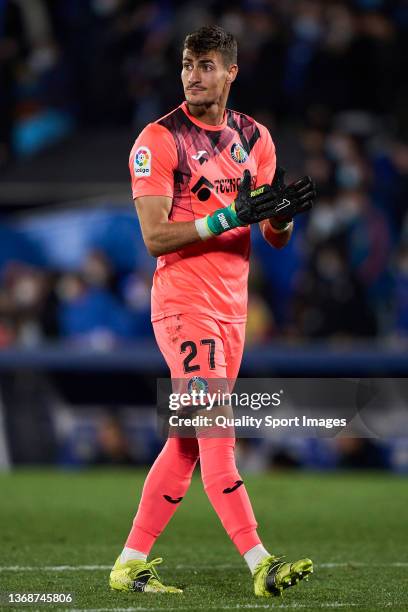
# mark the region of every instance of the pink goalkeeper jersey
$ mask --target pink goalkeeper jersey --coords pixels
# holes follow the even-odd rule
[[[169,217],[170,222],[193,221],[231,203],[236,196],[238,186],[245,169],[249,169],[253,178],[253,187],[272,182],[276,165],[275,148],[268,130],[249,116],[227,109],[222,124],[212,127],[192,117],[185,102],[166,116],[146,126],[138,137],[131,151],[129,163],[134,198],[145,196],[170,196],[173,201]],[[242,322],[246,320],[247,308],[247,287],[250,245],[250,228],[244,227],[230,230],[219,236],[187,246],[175,252],[158,257],[152,290],[152,322],[174,314],[192,312],[205,313],[225,322]]]

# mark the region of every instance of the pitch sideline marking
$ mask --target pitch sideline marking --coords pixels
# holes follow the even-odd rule
[[[233,606],[207,606],[198,610],[217,610],[260,609],[295,609],[310,608],[311,604],[306,603],[278,604],[237,604]],[[157,611],[162,612],[164,609],[163,607],[148,607],[136,606],[138,607],[116,608],[76,608],[56,609],[62,612],[140,612]],[[326,602],[328,603],[313,604],[314,608],[322,609],[327,608],[337,608],[366,607],[364,603],[359,604],[355,603],[335,602]],[[183,606],[167,607],[165,609],[174,611],[183,610],[191,610],[191,607]],[[379,608],[390,607],[395,604],[390,603],[383,605],[374,605],[374,608]],[[32,612],[44,612],[41,610],[37,609]]]
[[[109,570],[113,567],[110,565],[80,565],[76,566],[68,565],[44,566],[22,566],[17,565],[13,566],[0,566],[0,572],[11,571],[47,571],[51,572],[76,571],[96,571]],[[382,564],[358,562],[349,561],[351,562],[339,562],[315,564],[315,567],[324,569],[346,567],[358,568],[361,567],[408,567],[408,562],[395,562]],[[234,564],[222,564],[220,565],[199,565],[193,566],[197,569],[242,569],[246,566]],[[176,564],[173,569],[191,569],[191,565]],[[163,568],[159,571],[163,572],[168,571],[169,568]]]

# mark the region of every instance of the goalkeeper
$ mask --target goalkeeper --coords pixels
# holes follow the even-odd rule
[[[236,40],[217,25],[202,28],[186,37],[182,61],[182,79],[185,101],[170,113],[145,127],[136,140],[129,157],[133,196],[145,244],[150,254],[158,259],[152,289],[152,321],[156,340],[169,368],[172,379],[181,381],[187,391],[197,385],[207,385],[210,379],[236,381],[242,359],[247,311],[247,286],[251,225],[259,223],[264,238],[275,248],[283,248],[291,237],[295,216],[312,208],[315,195],[313,182],[308,176],[286,186],[281,169],[276,170],[275,148],[269,131],[250,116],[225,108],[230,88],[238,73]],[[162,559],[148,559],[153,546],[184,498],[199,458],[204,490],[228,535],[251,572],[255,595],[267,597],[277,595],[314,571],[312,561],[308,557],[289,563],[266,549],[257,532],[257,524],[246,488],[236,467],[234,454],[235,438],[232,432],[224,436],[169,437],[146,478],[135,518],[124,546],[110,574],[111,589],[137,592],[182,593],[178,587],[163,585],[155,567]],[[271,515],[279,501],[271,499]]]

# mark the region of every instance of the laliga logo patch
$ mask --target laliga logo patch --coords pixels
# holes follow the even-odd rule
[[[151,154],[150,150],[146,147],[143,146],[138,148],[135,154],[134,161],[134,171],[136,176],[150,176],[151,170]]]
[[[197,376],[193,376],[188,382],[188,391],[190,395],[193,390],[197,392],[198,394],[201,390],[205,393],[209,392],[208,391],[208,382],[204,378]]]
[[[244,149],[241,144],[237,143],[234,143],[231,147],[231,156],[234,161],[241,164],[245,162],[248,158],[248,154],[247,153]]]

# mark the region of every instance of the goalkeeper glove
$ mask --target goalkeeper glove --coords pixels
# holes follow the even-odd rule
[[[200,219],[195,222],[198,233],[202,239],[206,239],[210,237],[219,235],[224,232],[237,227],[242,227],[270,217],[273,213],[277,205],[276,196],[270,185],[264,185],[256,189],[251,191],[251,175],[249,170],[245,170],[239,186],[236,199],[227,207],[218,209],[212,214]]]
[[[290,220],[298,212],[303,212],[300,208],[306,205],[315,195],[313,182],[308,176],[286,187],[283,183],[283,178],[280,172],[272,185],[265,184],[256,189],[251,191],[251,175],[249,170],[245,170],[238,191],[236,199],[227,207],[218,209],[213,213],[195,222],[198,233],[202,239],[218,235],[233,228],[246,226],[276,216],[278,224],[286,218],[288,203],[289,207]],[[291,201],[286,200],[287,196],[291,196]],[[281,184],[277,182],[282,178]]]
[[[293,220],[293,217],[312,208],[316,194],[314,181],[310,177],[305,176],[291,184],[286,186],[284,182],[285,169],[277,167],[271,187],[278,193],[280,199],[270,217],[271,221],[276,228],[284,227]]]

